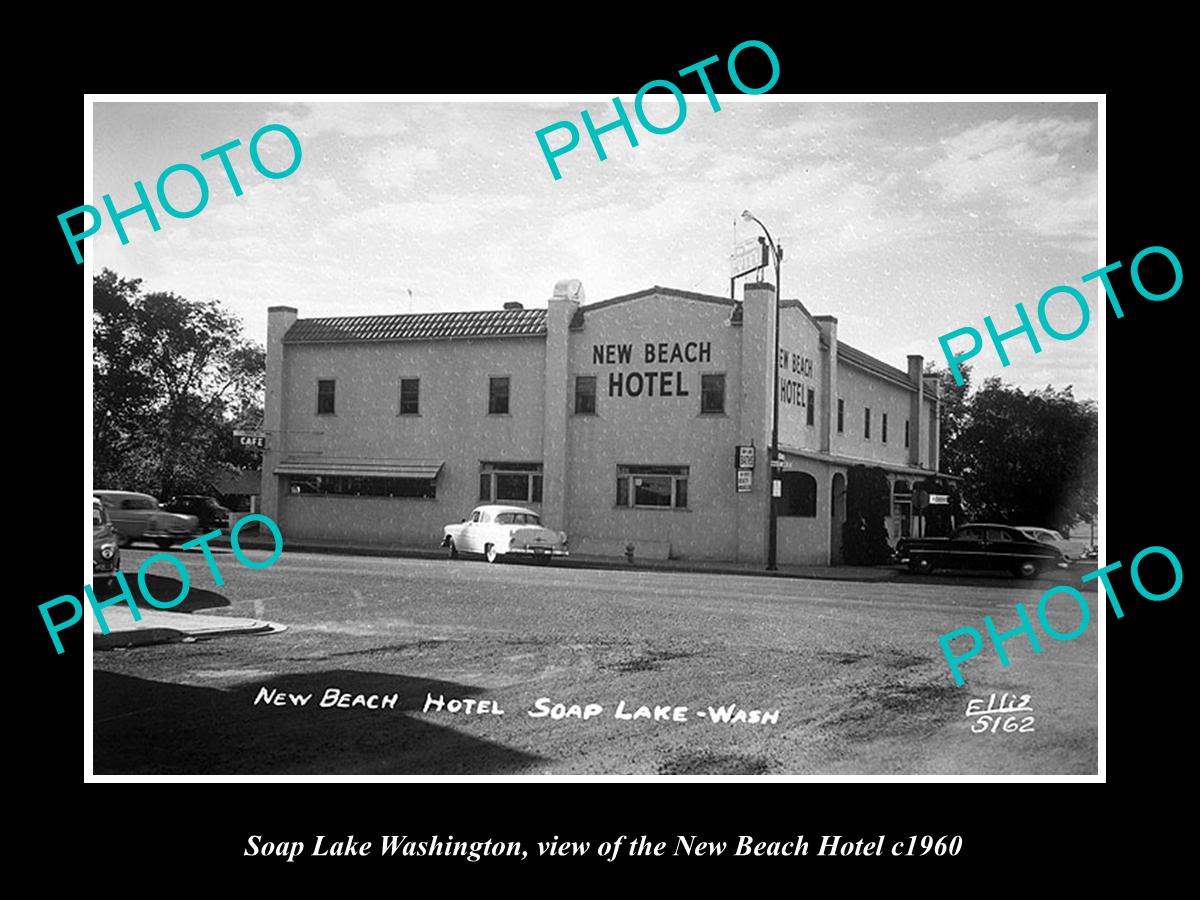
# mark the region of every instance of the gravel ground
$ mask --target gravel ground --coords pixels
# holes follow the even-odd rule
[[[225,586],[216,588],[200,554],[184,554],[193,580],[185,611],[268,619],[288,626],[285,633],[149,646],[94,653],[94,760],[96,773],[268,774],[1092,774],[1097,767],[1097,646],[1095,593],[1089,590],[1094,622],[1080,638],[1066,643],[1044,639],[1040,656],[1021,638],[1008,642],[1011,666],[1003,669],[990,649],[965,667],[966,686],[956,688],[937,644],[938,635],[993,615],[1002,629],[1016,624],[1013,602],[1032,608],[1049,583],[1020,582],[1005,576],[874,584],[677,573],[602,571],[464,561],[394,559],[286,552],[270,570],[245,569],[226,551],[217,551]],[[1029,694],[1037,719],[1028,733],[972,733],[967,701],[994,693]],[[489,702],[488,712],[423,709],[429,697]],[[1061,631],[1069,632],[1079,619],[1068,606],[1051,617]],[[137,548],[125,552],[125,572],[133,571],[151,552]],[[150,577],[156,594],[174,597],[178,584]],[[527,713],[558,704],[575,715],[532,717]],[[617,718],[619,703],[626,716],[646,705],[650,717]],[[723,707],[744,721],[714,722]],[[320,704],[345,693],[347,706]]]

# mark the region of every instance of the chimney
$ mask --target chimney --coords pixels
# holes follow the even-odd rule
[[[908,355],[908,376],[915,389],[911,397],[909,423],[910,431],[908,457],[910,465],[922,468],[928,468],[928,423],[926,419],[925,396],[925,386],[923,374],[924,360],[922,355]]]

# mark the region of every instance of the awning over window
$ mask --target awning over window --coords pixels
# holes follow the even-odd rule
[[[312,457],[292,457],[281,461],[274,469],[274,475],[315,475],[436,479],[445,461],[424,459],[347,459],[316,456]]]

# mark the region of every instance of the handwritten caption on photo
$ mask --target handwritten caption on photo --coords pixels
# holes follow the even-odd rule
[[[682,126],[687,114],[687,105],[684,95],[672,81],[657,78],[644,84],[635,95],[634,112],[642,127],[651,134],[660,135],[670,134]],[[756,95],[769,91],[779,80],[780,67],[777,55],[766,43],[756,40],[747,40],[734,47],[727,61],[727,69],[731,83],[743,94]],[[545,159],[555,180],[563,178],[556,160],[579,145],[580,131],[572,121],[562,120],[534,132]],[[639,144],[635,131],[620,97],[613,97],[612,102],[616,110],[617,120],[597,128],[587,110],[581,110],[580,117],[589,136],[598,158],[602,162],[608,158],[600,139],[601,135],[619,128],[624,130],[631,147],[636,148]],[[748,48],[756,48],[765,55],[771,67],[771,77],[762,87],[752,88],[745,84],[738,72],[736,62],[739,55]],[[661,126],[649,122],[644,109],[644,99],[647,92],[655,88],[668,90],[674,97],[678,108],[675,120],[669,125]],[[705,68],[719,61],[719,56],[715,55],[678,71],[679,75],[697,74],[708,98],[712,110],[717,113],[721,108]],[[547,135],[557,130],[565,130],[568,135],[566,143],[552,150],[547,140]]]
[[[277,525],[267,515],[251,514],[238,519],[230,533],[230,542],[233,555],[243,566],[253,569],[264,569],[273,566],[282,554],[283,538]],[[140,592],[148,604],[159,609],[171,609],[184,601],[190,589],[190,576],[183,562],[173,554],[159,553],[147,558],[138,570],[137,579]],[[83,614],[82,602],[75,595],[63,595],[39,605],[39,611],[58,654],[65,651],[58,634],[79,623]],[[113,576],[122,588],[121,593],[110,599],[98,601],[91,585],[84,585],[83,590],[104,635],[110,632],[103,610],[117,603],[127,602],[133,620],[140,621],[142,616],[123,573],[117,572]],[[272,554],[265,560],[255,561],[244,554],[238,540],[240,529],[253,522],[261,522],[271,532],[275,545]],[[153,596],[147,584],[146,575],[151,566],[160,561],[169,562],[178,572],[181,585],[178,595],[170,600],[161,600]],[[181,544],[183,550],[199,548],[203,553],[216,585],[221,586],[225,584],[208,543],[222,534],[218,529]],[[72,605],[74,614],[68,620],[58,623],[52,621],[49,609],[62,604]]]
[[[1091,614],[1086,598],[1075,587],[1060,585],[1045,591],[1037,603],[1037,617],[1043,632],[1056,641],[1071,641],[1081,636],[1090,624]],[[1183,577],[1182,566],[1177,556],[1165,546],[1150,546],[1138,553],[1130,564],[1129,574],[1135,588],[1142,597],[1155,602],[1167,600],[1181,589]],[[979,655],[984,647],[981,632],[974,627],[962,627],[940,635],[938,641],[957,686],[962,686],[965,682],[960,668],[962,663]],[[1002,667],[1010,667],[1010,659],[1004,648],[1005,642],[1024,634],[1035,654],[1041,654],[1042,647],[1029,615],[1022,603],[1016,602],[1015,608],[1020,625],[1008,631],[998,632],[992,616],[984,616],[983,623]],[[1149,592],[1140,576],[1139,567],[1144,559],[1151,554],[1163,556],[1168,560],[1173,570],[1174,582],[1171,588],[1161,593]],[[1080,608],[1080,622],[1074,630],[1060,633],[1049,622],[1046,612],[1050,600],[1061,594],[1069,595]],[[1099,579],[1117,619],[1124,618],[1124,612],[1109,578],[1110,573],[1122,567],[1122,563],[1118,561],[1080,577],[1081,584]],[[970,637],[971,645],[962,655],[951,652],[951,642],[960,637]]]
[[[463,857],[472,863],[490,857],[508,857],[526,860],[529,854],[520,841],[484,840],[456,840],[452,834],[443,839],[434,834],[428,840],[411,840],[408,835],[381,835],[378,843],[359,839],[352,835],[327,841],[327,835],[317,835],[310,851],[306,841],[284,840],[264,840],[264,835],[249,835],[242,856],[272,858],[289,863],[303,857]],[[663,857],[712,857],[725,855],[732,845],[734,857],[809,856],[812,845],[802,834],[788,841],[757,841],[753,835],[739,835],[736,842],[700,839],[699,835],[676,835],[673,847],[666,841],[654,841],[647,835],[632,837],[625,835],[601,842],[563,840],[555,834],[550,841],[537,841],[537,854],[541,857],[579,857],[593,855],[614,863],[618,858]],[[840,835],[822,835],[814,857],[884,856],[886,851],[891,857],[957,856],[963,848],[963,837],[956,835],[912,835],[893,841],[885,835],[857,839]]]
[[[687,706],[669,705],[641,705],[620,700],[609,717],[621,721],[647,721],[683,723],[703,719],[715,724],[778,724],[781,710],[740,709],[736,703],[691,710]],[[525,713],[530,718],[554,721],[574,720],[585,721],[601,716],[606,710],[602,704],[591,702],[585,704],[554,702],[548,697],[539,697]],[[399,694],[372,694],[352,693],[333,686],[325,689],[317,708],[338,708],[397,709]],[[458,715],[506,715],[506,711],[494,699],[450,698],[428,694],[422,711]],[[252,705],[306,707],[312,702],[315,694],[290,693],[263,686],[256,695]]]
[[[205,209],[210,197],[208,182],[199,168],[188,163],[176,163],[163,170],[157,178],[156,193],[159,204],[168,215],[177,219],[193,218]],[[249,154],[253,166],[264,178],[275,180],[286,178],[298,169],[303,154],[297,134],[285,125],[274,123],[259,128],[250,139]],[[58,216],[58,221],[78,265],[84,260],[79,250],[80,241],[99,233],[105,219],[98,207],[84,204]],[[132,186],[140,202],[124,210],[118,211],[111,194],[103,194],[102,201],[122,245],[131,243],[122,221],[140,212],[145,213],[153,232],[161,229],[161,225],[142,180],[135,180]],[[263,163],[259,145],[264,136],[273,132],[283,134],[290,144],[293,156],[291,163],[283,170],[271,170]],[[200,194],[192,209],[179,209],[167,199],[167,180],[175,173],[185,173],[194,179]],[[200,154],[200,161],[218,158],[235,197],[241,197],[244,191],[229,156],[229,152],[242,145],[240,139],[234,139]],[[67,220],[81,214],[92,217],[92,224],[78,233],[73,232]]]
[[[1054,340],[1064,342],[1076,339],[1086,331],[1091,319],[1091,313],[1086,299],[1080,291],[1067,285],[1059,285],[1045,292],[1038,301],[1037,317],[1044,331]],[[1172,298],[1182,287],[1182,267],[1176,255],[1166,247],[1150,246],[1137,253],[1128,269],[1135,289],[1145,299],[1157,302]],[[938,340],[957,385],[964,385],[959,364],[978,355],[983,349],[983,337],[975,327],[966,326],[940,336]],[[1003,343],[1025,333],[1035,354],[1043,349],[1024,305],[1018,302],[1015,307],[1020,326],[1002,333],[998,332],[991,316],[985,316],[983,322],[1002,366],[1007,368],[1011,363]],[[1149,290],[1143,282],[1140,269],[1143,260],[1152,255],[1165,257],[1173,270],[1174,282],[1168,290],[1158,293]],[[1052,326],[1047,315],[1049,300],[1060,295],[1069,295],[1079,308],[1081,322],[1071,331],[1059,331]],[[1100,279],[1116,318],[1123,318],[1125,314],[1110,279],[1110,273],[1122,268],[1122,262],[1118,261],[1081,276],[1082,283]],[[972,339],[972,347],[960,353],[951,352],[950,342],[964,335]]]

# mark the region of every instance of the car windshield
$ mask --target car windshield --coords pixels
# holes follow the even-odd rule
[[[536,514],[528,513],[519,513],[507,512],[498,514],[495,519],[497,524],[515,525],[540,525],[540,519]]]

